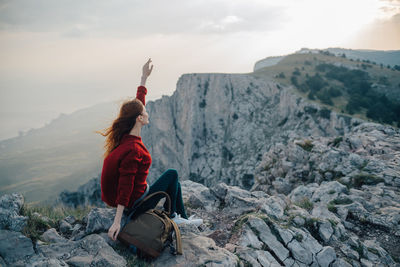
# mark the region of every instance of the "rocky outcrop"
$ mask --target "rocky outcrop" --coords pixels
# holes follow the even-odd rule
[[[191,225],[180,225],[184,255],[173,256],[167,248],[159,258],[150,263],[156,266],[198,266],[203,264],[207,266],[385,266],[399,266],[400,248],[400,199],[399,188],[387,178],[375,184],[362,184],[356,187],[351,183],[345,184],[340,180],[324,180],[320,183],[314,182],[297,186],[286,195],[270,188],[274,195],[258,190],[249,191],[238,187],[220,183],[209,188],[201,184],[189,180],[181,182],[184,201],[188,215],[195,214],[203,219],[204,223],[198,227]],[[118,241],[114,242],[108,237],[107,232],[113,221],[116,209],[102,208],[94,208],[81,220],[69,216],[59,221],[56,227],[44,229],[38,239],[34,240],[24,235],[27,229],[15,228],[11,222],[17,217],[26,222],[33,219],[25,217],[21,213],[23,198],[19,193],[0,197],[1,210],[0,219],[3,223],[0,232],[0,262],[13,266],[90,266],[127,266],[129,259],[125,255],[131,253]],[[128,219],[123,215],[122,224]],[[43,216],[37,214],[43,220],[47,219]],[[8,215],[14,212],[14,217]]]
[[[287,195],[279,194],[272,196],[260,191],[249,191],[223,184],[208,189],[200,185],[185,181],[182,188],[187,205],[191,211],[195,212],[205,220],[205,228],[201,234],[211,237],[221,246],[238,255],[242,265],[250,264],[254,266],[399,266],[400,246],[399,218],[400,196],[398,187],[381,182],[376,185],[363,185],[358,189],[346,186],[336,181],[324,181],[320,184],[314,183],[303,186],[299,186]],[[210,199],[209,195],[214,195],[220,201],[213,205],[214,209],[207,208],[207,204],[200,208],[198,203],[207,203]],[[194,197],[187,188],[203,192]],[[377,191],[384,192],[380,197],[376,196]]]
[[[147,107],[151,123],[142,130],[143,140],[153,157],[148,183],[153,181],[168,168],[177,168],[188,215],[195,214],[203,219],[205,223],[198,227],[187,225],[181,226],[184,255],[174,257],[167,250],[152,263],[158,266],[400,266],[400,130],[395,128],[341,115],[307,102],[292,92],[290,87],[282,87],[274,82],[258,79],[249,74],[186,74],[179,79],[177,89],[172,96],[148,102]],[[62,192],[58,202],[72,207],[96,205],[81,221],[70,215],[49,226],[50,219],[36,212],[26,217],[23,210],[24,198],[19,194],[3,195],[0,199],[0,264],[15,266],[91,266],[125,266],[130,264],[126,254],[131,253],[119,243],[108,239],[107,232],[115,217],[115,209],[107,208],[100,198],[100,177],[96,177],[76,192]],[[40,221],[39,236],[28,234],[33,225],[31,221]]]
[[[374,185],[382,182],[386,185],[400,187],[400,129],[389,127],[374,123],[362,123],[346,134],[332,137],[316,137],[304,138],[300,136],[295,136],[286,143],[274,143],[268,152],[264,154],[262,159],[256,169],[254,189],[262,190],[271,194],[280,193],[287,194],[300,185],[308,185],[314,182],[319,184],[323,181],[332,181],[337,180],[346,185],[359,188],[363,185]]]
[[[288,140],[294,137],[306,138],[313,136],[335,137],[350,132],[353,127],[361,123],[361,120],[338,114],[315,104],[309,103],[294,93],[292,87],[284,87],[272,81],[256,78],[250,74],[184,74],[178,81],[176,90],[172,96],[165,96],[155,101],[148,102],[146,107],[149,114],[150,124],[142,129],[143,142],[148,148],[153,157],[148,179],[151,182],[155,180],[168,168],[176,168],[182,181],[188,179],[210,186],[223,182],[249,189],[254,185],[255,170],[264,153],[268,152],[273,144],[280,143],[286,144]]]
[[[59,195],[55,202],[55,205],[60,204],[60,203],[66,206],[74,208],[80,207],[84,207],[90,205],[100,207],[106,207],[105,203],[101,200],[101,196],[100,175],[96,176],[98,177],[93,178],[83,185],[78,188],[76,192],[71,192],[67,190],[62,191]]]
[[[71,216],[66,217],[57,223],[57,228],[50,228],[44,231],[37,240],[33,240],[22,233],[30,229],[25,223],[23,229],[13,227],[11,222],[14,218],[7,215],[13,212],[25,222],[33,219],[21,215],[21,205],[23,205],[23,197],[19,194],[13,194],[0,197],[0,204],[8,202],[9,206],[4,208],[0,214],[0,219],[3,223],[0,232],[0,262],[5,266],[127,266],[127,260],[116,252],[122,250],[129,254],[128,249],[118,241],[115,242],[108,237],[107,232],[113,222],[115,214],[115,209],[105,208],[94,208],[80,221]],[[192,225],[181,226],[184,255],[180,256],[174,256],[167,250],[154,262],[154,266],[175,266],[179,265],[190,266],[197,266],[201,264],[215,264],[219,266],[231,266],[236,264],[238,260],[237,256],[227,250],[216,245],[214,240],[201,234],[198,228]],[[126,216],[122,217],[122,224],[126,223]],[[42,220],[46,219],[41,215]]]

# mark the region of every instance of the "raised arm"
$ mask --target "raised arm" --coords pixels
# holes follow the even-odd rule
[[[147,78],[151,73],[154,65],[153,64],[150,69],[150,66],[151,60],[149,57],[149,59],[144,65],[142,69],[142,74],[140,86],[137,88],[137,92],[136,97],[138,99],[145,105],[145,96],[147,93],[147,89],[145,86],[145,85]]]

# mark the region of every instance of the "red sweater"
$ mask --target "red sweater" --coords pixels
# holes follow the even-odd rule
[[[119,204],[131,209],[134,202],[145,192],[147,185],[147,181],[146,180],[151,163],[151,158],[150,154],[144,145],[140,136],[131,135],[127,133],[123,137],[120,143],[104,160],[101,178],[101,199],[110,206],[115,207]],[[145,103],[145,96],[148,90],[143,86],[139,86],[137,92],[136,98],[140,99],[144,105]]]

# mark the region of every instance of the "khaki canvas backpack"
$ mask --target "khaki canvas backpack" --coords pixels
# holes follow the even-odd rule
[[[153,259],[159,256],[166,246],[170,246],[172,248],[171,252],[176,255],[177,254],[182,255],[182,250],[180,230],[175,222],[170,218],[171,206],[171,201],[169,196],[166,192],[160,191],[149,195],[136,205],[136,209],[146,201],[155,196],[161,194],[166,198],[168,209],[167,211],[156,209],[152,209],[140,214],[131,213],[125,225],[120,232],[117,237],[118,240],[127,245],[133,244],[138,250],[138,256]],[[173,232],[175,232],[176,244],[176,248],[172,247],[173,237]]]

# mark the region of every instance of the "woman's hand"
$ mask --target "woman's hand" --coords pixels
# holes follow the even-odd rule
[[[143,67],[142,72],[141,82],[140,84],[141,86],[145,86],[147,77],[151,74],[152,70],[154,65],[151,66],[151,68],[149,68],[149,65],[151,61],[150,57],[149,59],[145,64]]]
[[[121,225],[120,227],[120,223],[116,222],[114,222],[109,229],[108,234],[109,237],[114,241],[116,241],[118,235],[120,231]]]
[[[154,65],[151,66],[151,69],[149,65],[151,62],[151,58],[149,58],[149,59],[144,65],[142,69],[142,78],[145,78],[146,79],[151,73]]]

